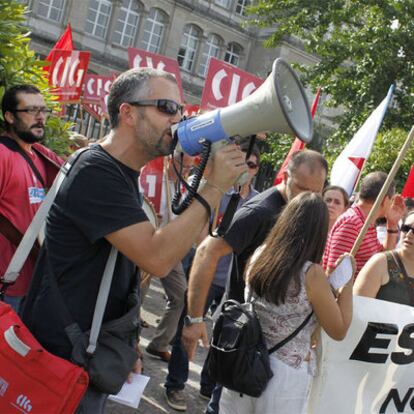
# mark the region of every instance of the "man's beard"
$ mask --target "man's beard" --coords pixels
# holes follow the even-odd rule
[[[15,126],[14,129],[15,134],[23,141],[26,143],[32,144],[37,142],[41,142],[42,141],[44,137],[44,133],[40,136],[38,136],[32,133],[30,129],[26,130],[22,130],[17,127],[19,126]],[[44,128],[44,126],[42,125],[36,125],[38,124],[31,126],[34,127],[40,127]]]

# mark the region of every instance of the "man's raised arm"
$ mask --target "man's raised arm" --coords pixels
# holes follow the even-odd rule
[[[197,249],[193,262],[189,278],[188,293],[188,315],[192,318],[202,317],[204,314],[204,309],[210,287],[214,278],[216,271],[218,262],[220,258],[232,253],[232,249],[224,239],[207,236]],[[202,339],[204,346],[208,347],[208,340],[206,328],[203,321],[198,323],[194,323],[188,326],[184,326],[182,336],[183,344],[187,351],[190,360],[192,360],[196,349],[198,340]]]

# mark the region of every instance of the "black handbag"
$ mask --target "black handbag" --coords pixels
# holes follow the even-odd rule
[[[103,316],[106,306],[118,252],[116,248],[112,247],[106,264],[103,276],[101,281],[90,331],[82,332],[77,322],[73,320],[63,298],[54,276],[50,276],[51,286],[55,293],[55,297],[61,299],[56,302],[56,307],[65,328],[64,329],[72,345],[71,362],[83,367],[88,373],[90,383],[100,392],[107,394],[117,394],[133,369],[138,357],[136,346],[139,328],[139,304],[134,305],[123,317],[102,324]]]
[[[133,342],[133,338],[136,334],[139,324],[139,305],[135,305],[127,314],[120,318],[106,323],[102,325],[97,341],[96,348],[93,353],[88,353],[91,332],[89,331],[82,334],[75,339],[71,357],[71,361],[77,365],[81,366],[88,372],[90,383],[102,393],[110,394],[114,394],[118,393],[136,363],[138,356]],[[130,336],[131,340],[127,337]]]
[[[231,390],[257,398],[262,394],[273,375],[270,365],[269,355],[284,345],[292,339],[303,329],[310,319],[313,313],[312,311],[296,330],[268,351],[259,321],[253,307],[253,302],[240,303],[234,300],[226,300],[223,305],[221,312],[214,326],[211,342],[207,359],[207,369],[210,376],[214,381]]]

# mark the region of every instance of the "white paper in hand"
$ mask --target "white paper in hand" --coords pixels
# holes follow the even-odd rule
[[[125,382],[123,386],[117,395],[109,395],[108,399],[133,408],[138,408],[138,406],[144,390],[150,378],[150,377],[142,375],[137,374],[133,374],[133,378],[131,383]]]
[[[352,264],[350,256],[345,256],[341,262],[334,270],[329,276],[329,280],[330,284],[335,290],[340,288],[346,284],[351,278],[353,274]]]

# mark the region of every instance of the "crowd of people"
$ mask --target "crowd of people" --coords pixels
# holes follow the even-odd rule
[[[111,131],[104,139],[78,154],[53,203],[46,221],[45,238],[41,246],[36,243],[16,283],[8,287],[3,300],[13,307],[42,346],[54,354],[70,360],[73,346],[60,312],[51,312],[61,300],[84,333],[91,328],[97,294],[111,247],[117,248],[116,264],[103,322],[116,320],[145,300],[146,289],[141,284],[142,273],[161,279],[167,300],[164,313],[145,352],[169,364],[165,385],[166,402],[175,410],[186,411],[185,384],[188,378],[189,362],[193,357],[199,340],[208,346],[205,318],[208,312],[219,312],[221,303],[226,297],[241,302],[254,298],[254,306],[269,348],[287,336],[313,311],[311,318],[295,338],[270,356],[273,377],[260,398],[245,396],[216,384],[204,366],[201,374],[200,395],[209,400],[205,413],[305,413],[310,384],[316,372],[314,333],[321,329],[336,340],[344,339],[352,320],[352,294],[414,306],[414,214],[410,212],[392,184],[374,215],[374,220],[385,219],[386,231],[381,244],[374,223],[370,226],[353,261],[353,277],[337,290],[330,286],[329,275],[352,248],[387,178],[384,172],[369,173],[362,179],[354,203],[350,205],[348,194],[340,187],[327,185],[328,165],[321,153],[307,149],[295,153],[290,160],[281,183],[260,193],[252,186],[260,164],[260,152],[256,146],[230,144],[218,150],[211,158],[199,195],[183,213],[177,216],[171,213],[170,203],[178,168],[184,176],[189,176],[193,165],[192,157],[175,154],[166,166],[163,185],[167,194],[158,217],[159,225],[153,226],[142,208],[143,198],[138,185],[139,171],[149,160],[171,154],[173,145],[172,126],[182,119],[178,85],[173,75],[148,68],[125,71],[113,82],[108,101]],[[49,111],[40,90],[30,85],[18,85],[6,91],[1,105],[6,128],[0,138],[0,275],[4,274],[17,247],[64,161],[41,144]],[[77,413],[103,413],[108,395],[90,384]],[[234,193],[239,193],[235,214],[222,236],[208,235],[209,222],[218,225]],[[121,339],[136,349],[137,359],[130,371],[141,372],[143,351],[139,345],[140,327],[138,323],[124,332]],[[233,185],[243,173],[247,178],[243,185]],[[84,140],[74,141],[74,148],[84,146]]]

